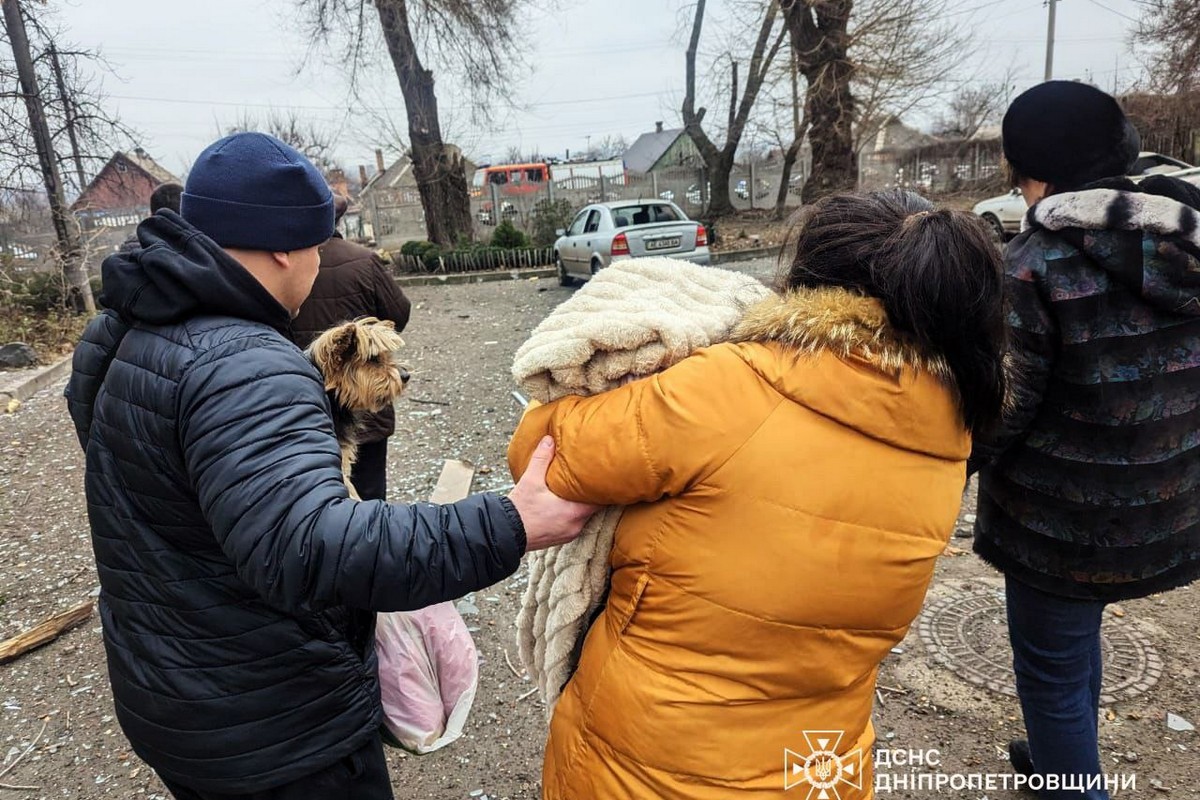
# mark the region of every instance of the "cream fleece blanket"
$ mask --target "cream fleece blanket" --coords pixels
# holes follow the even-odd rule
[[[659,257],[619,261],[602,270],[536,327],[529,340],[517,351],[512,373],[519,387],[535,400],[546,403],[567,395],[594,395],[666,369],[697,350],[724,341],[746,308],[770,293],[760,282],[745,275]],[[519,656],[540,691],[549,717],[562,689],[577,665],[578,649],[592,615],[601,603],[609,580],[609,555],[623,508],[615,506],[604,509],[590,521],[577,541],[528,555],[530,576],[517,620]]]

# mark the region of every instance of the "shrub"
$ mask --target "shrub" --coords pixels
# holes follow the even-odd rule
[[[406,256],[418,256],[424,248],[431,244],[430,242],[421,240],[411,240],[403,243],[400,249],[400,254]]]
[[[557,231],[569,227],[575,215],[576,211],[572,204],[565,199],[551,200],[547,198],[539,201],[534,207],[532,212],[533,222],[533,242],[535,246],[546,247],[553,245],[558,237]]]
[[[42,271],[15,275],[0,269],[0,344],[20,341],[31,345],[38,353],[40,359],[44,364],[57,356],[70,351],[77,343],[89,319],[87,315],[75,313],[69,302],[70,296],[61,274],[51,271]],[[99,277],[92,277],[91,282],[93,293],[98,298],[101,289]]]
[[[16,309],[22,309],[35,314],[46,314],[77,309],[72,301],[72,293],[68,288],[62,275],[54,271],[37,271],[21,275],[0,275],[0,306]],[[100,277],[90,277],[91,288],[98,305],[101,288]]]
[[[505,220],[498,225],[492,235],[491,246],[496,248],[511,249],[525,248],[529,246],[529,238],[525,233],[516,229],[509,220]]]
[[[437,263],[443,252],[442,248],[434,243],[426,242],[416,255],[420,258],[427,269],[433,269],[437,267]]]

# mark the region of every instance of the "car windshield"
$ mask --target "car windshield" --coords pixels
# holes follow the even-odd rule
[[[674,222],[682,219],[672,206],[661,204],[636,204],[612,209],[614,227],[619,228],[661,222]]]

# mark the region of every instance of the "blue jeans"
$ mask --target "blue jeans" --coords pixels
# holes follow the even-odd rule
[[[1089,776],[1102,775],[1098,746],[1098,714],[1102,672],[1100,629],[1104,603],[1049,595],[1010,577],[1006,581],[1008,623],[1017,687],[1035,770],[1040,775]],[[1085,791],[1045,791],[1040,796],[1049,800],[1070,799],[1109,800],[1109,793],[1102,788]]]

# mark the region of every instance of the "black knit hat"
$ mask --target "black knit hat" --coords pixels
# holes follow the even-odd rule
[[[1090,85],[1068,81],[1050,81],[1031,88],[1016,98],[1005,113],[1002,129],[1004,155],[1016,172],[1025,177],[1051,184],[1056,189],[1072,189],[1097,180],[1127,174],[1137,159],[1140,147],[1140,138],[1115,98]]]

